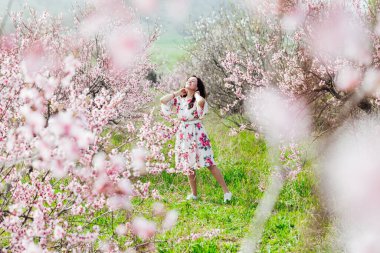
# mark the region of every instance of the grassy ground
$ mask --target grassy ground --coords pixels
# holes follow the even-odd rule
[[[242,132],[235,136],[227,136],[228,130],[212,112],[205,120],[205,125],[211,141],[217,163],[223,174],[227,184],[233,194],[233,201],[229,204],[223,204],[223,191],[206,167],[197,172],[199,200],[195,201],[186,201],[185,197],[190,191],[186,176],[164,173],[157,176],[150,176],[143,178],[143,181],[151,181],[153,187],[158,189],[163,198],[163,202],[168,209],[176,209],[179,213],[179,219],[177,225],[171,230],[157,237],[159,252],[238,252],[242,237],[246,234],[257,205],[263,194],[262,189],[266,187],[270,171],[270,167],[266,145],[262,140],[256,140],[252,132]],[[319,238],[324,237],[311,229],[318,213],[318,201],[313,192],[313,176],[309,167],[299,174],[296,180],[286,183],[271,217],[267,223],[262,240],[260,252],[319,252]],[[180,242],[175,241],[179,238],[186,238],[192,233],[204,233],[214,229],[220,229],[219,235],[211,238],[201,238],[194,240],[185,239]],[[139,203],[136,208],[142,211],[146,210],[147,219],[154,200],[146,200]]]
[[[182,48],[188,43],[185,38],[181,36],[177,33],[172,31],[168,31],[163,33],[150,49],[150,53],[152,62],[156,64],[159,72],[166,73],[172,71],[176,64],[180,61],[186,56],[187,52]]]

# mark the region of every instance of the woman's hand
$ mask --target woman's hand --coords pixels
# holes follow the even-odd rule
[[[174,97],[181,95],[181,96],[186,95],[187,95],[186,89],[184,88],[182,88],[172,93],[166,94],[165,96],[161,97],[160,102],[163,104],[167,104],[170,100],[174,99]]]
[[[182,88],[180,89],[175,92],[175,96],[179,96],[177,95],[182,96],[187,95],[187,93],[186,88]]]
[[[194,94],[194,96],[197,102],[202,109],[204,108],[205,100],[202,96],[201,96],[199,91],[196,91]]]

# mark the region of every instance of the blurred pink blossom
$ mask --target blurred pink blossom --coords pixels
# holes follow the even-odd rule
[[[65,234],[65,232],[63,228],[61,226],[57,225],[56,225],[54,229],[54,240],[59,240],[63,238]]]
[[[178,212],[175,210],[170,210],[167,214],[164,220],[163,219],[162,227],[164,231],[169,230],[176,224],[178,217]]]
[[[353,13],[343,8],[335,7],[319,20],[315,20],[311,25],[312,34],[310,43],[313,47],[314,52],[317,57],[319,57],[327,55],[328,59],[342,58],[354,61],[360,64],[369,64],[371,61],[371,48],[368,30],[361,20]]]
[[[44,117],[41,113],[36,111],[32,111],[30,107],[26,105],[20,108],[21,114],[25,117],[26,123],[30,128],[32,132],[37,133],[39,133],[44,128],[46,121]]]
[[[121,224],[117,226],[115,231],[118,235],[122,236],[120,235],[125,235],[127,233],[127,229],[125,225],[126,224]]]
[[[284,14],[284,16],[280,19],[282,29],[287,32],[290,33],[294,32],[296,29],[302,25],[306,17],[307,11],[307,6],[301,5],[303,4],[298,4],[297,6],[290,11]]]
[[[88,38],[88,39],[92,38],[95,34],[99,33],[99,30],[104,26],[107,21],[107,16],[101,15],[96,14],[98,13],[91,13],[83,20],[82,20],[79,28],[79,32],[84,38]]]
[[[137,10],[146,15],[152,14],[156,11],[158,11],[158,0],[133,0],[132,3],[137,9]]]
[[[122,195],[115,195],[113,196],[108,198],[107,201],[107,206],[112,210],[116,210],[121,209],[130,210],[132,207],[132,205],[128,198]]]
[[[44,90],[44,94],[46,99],[51,99],[53,96],[56,89],[58,85],[58,81],[56,78],[52,77],[47,78],[41,75],[37,75],[35,80],[36,84],[36,86],[43,90]]]
[[[133,192],[133,187],[131,181],[127,179],[121,179],[117,184],[117,193],[128,196],[132,196]]]
[[[145,218],[141,217],[137,217],[133,219],[132,224],[132,232],[143,240],[145,241],[146,240],[151,238],[155,235],[156,231],[156,225],[154,222],[146,220]]]
[[[165,207],[162,203],[158,202],[155,202],[153,205],[153,215],[156,216],[164,216],[166,212]]]
[[[44,44],[40,41],[36,41],[28,47],[25,51],[23,56],[23,60],[21,64],[21,68],[23,71],[26,83],[27,82],[33,82],[38,74],[49,67],[52,63],[51,59],[49,59],[48,51],[45,48]]]
[[[338,131],[329,148],[324,159],[323,184],[330,207],[336,214],[338,218],[338,224],[341,229],[340,234],[345,244],[351,250],[348,252],[378,252],[376,251],[365,251],[369,249],[376,249],[380,248],[379,237],[380,229],[380,201],[378,197],[380,193],[380,161],[379,157],[380,147],[379,134],[380,136],[380,120],[378,116],[368,116],[357,121],[349,121]]]
[[[97,0],[93,2],[94,6],[94,10],[87,15],[80,23],[79,32],[82,36],[88,39],[92,38],[97,34],[102,34],[106,32],[108,25],[116,20],[122,20],[127,21],[130,17],[130,12],[124,4],[122,0]]]
[[[359,86],[360,83],[362,78],[362,74],[360,70],[359,69],[348,66],[341,69],[339,71],[337,75],[336,81],[336,85],[339,90],[344,91],[348,91],[348,92],[352,91]]]
[[[38,245],[37,245],[32,241],[25,241],[23,244],[25,248],[26,249],[21,252],[23,253],[42,253],[45,251]]]
[[[92,161],[92,165],[93,165],[95,170],[100,171],[101,171],[105,170],[106,162],[106,154],[104,152],[100,152],[96,154],[95,154]]]
[[[68,55],[64,60],[64,66],[63,70],[64,70],[66,76],[62,79],[62,86],[64,87],[68,87],[70,84],[71,80],[75,74],[76,73],[76,69],[81,65],[78,59],[75,59],[73,55]]]
[[[135,61],[138,56],[142,51],[144,47],[144,38],[140,28],[136,25],[129,25],[127,26],[121,27],[114,30],[108,37],[107,46],[109,54],[116,67],[121,68],[126,68],[130,66]]]
[[[142,175],[146,173],[147,173],[146,166],[146,160],[148,153],[144,148],[134,148],[131,153],[131,165],[133,169],[135,175],[138,176]]]
[[[298,142],[303,140],[309,136],[311,129],[311,121],[308,108],[307,107],[303,100],[287,97],[279,91],[272,88],[266,88],[256,92],[252,92],[250,97],[247,99],[245,104],[246,112],[251,121],[255,123],[264,134],[269,142],[273,144]]]
[[[380,70],[373,68],[369,68],[365,73],[363,82],[362,86],[363,92],[364,90],[365,95],[374,95],[379,93],[380,89]]]

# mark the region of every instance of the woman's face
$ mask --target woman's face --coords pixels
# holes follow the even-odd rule
[[[190,90],[195,91],[197,90],[197,78],[195,77],[190,77],[186,83],[185,89],[186,88]]]

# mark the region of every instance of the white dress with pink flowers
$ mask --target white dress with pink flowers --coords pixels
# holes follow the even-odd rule
[[[172,114],[176,114],[181,122],[176,134],[175,153],[175,159],[177,170],[187,171],[210,166],[215,164],[214,157],[210,141],[201,120],[208,111],[208,105],[206,101],[202,109],[195,100],[193,107],[189,108],[190,99],[184,98],[177,96],[168,102],[166,105],[161,103],[161,108],[164,115],[168,116]]]

